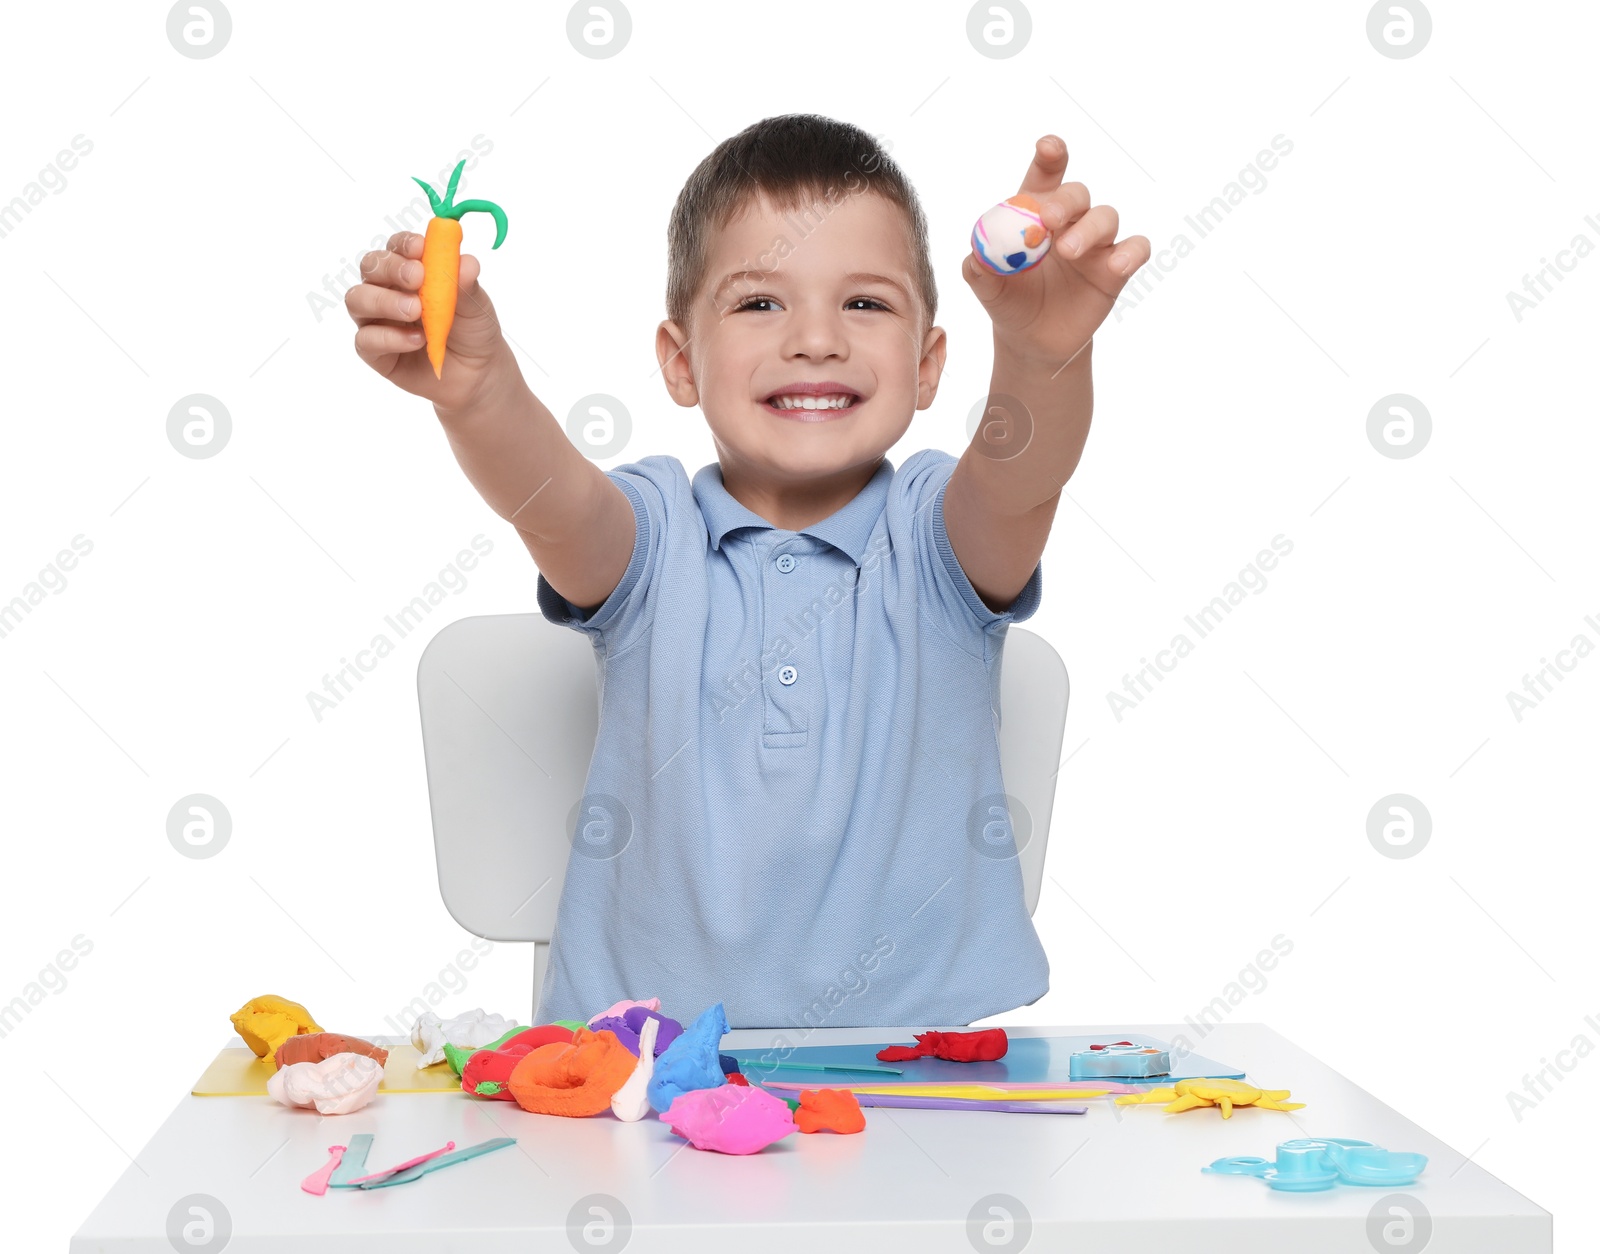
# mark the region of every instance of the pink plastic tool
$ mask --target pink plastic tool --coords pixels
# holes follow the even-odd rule
[[[329,1179],[341,1162],[346,1147],[342,1145],[329,1146],[330,1159],[328,1163],[301,1182],[301,1188],[311,1194],[321,1196],[327,1192]]]
[[[385,1178],[399,1173],[405,1170],[451,1151],[456,1147],[453,1139],[440,1149],[419,1156],[401,1163],[391,1168],[351,1180],[349,1184],[356,1185]]]

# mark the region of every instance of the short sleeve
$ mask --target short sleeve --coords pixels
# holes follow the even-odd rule
[[[971,639],[974,633],[992,633],[1012,623],[1024,621],[1036,612],[1042,597],[1042,561],[1036,565],[1024,587],[1005,611],[997,612],[984,603],[956,557],[946,531],[943,510],[945,490],[958,459],[940,450],[923,450],[908,460],[901,473],[910,472],[919,579],[931,615],[957,639]]]
[[[584,632],[613,655],[632,644],[647,627],[654,608],[654,575],[664,551],[667,524],[666,495],[649,474],[641,473],[639,463],[606,472],[606,476],[622,490],[632,506],[635,520],[635,538],[630,560],[617,586],[602,604],[586,615],[584,610],[558,593],[541,572],[537,581],[537,600],[541,613],[549,622]]]

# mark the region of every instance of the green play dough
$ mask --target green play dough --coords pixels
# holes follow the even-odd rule
[[[453,1072],[459,1079],[462,1075],[465,1065],[472,1055],[482,1049],[495,1050],[511,1038],[529,1029],[524,1026],[514,1025],[493,1042],[485,1046],[469,1047],[460,1047],[447,1043],[442,1047],[446,1059]]]
[[[446,1061],[457,1078],[461,1077],[465,1063],[476,1050],[472,1048],[462,1048],[446,1042],[442,1047]]]

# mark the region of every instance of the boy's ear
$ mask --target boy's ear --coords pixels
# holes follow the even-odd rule
[[[658,326],[656,349],[663,380],[672,399],[681,406],[692,407],[698,403],[698,391],[685,348],[690,337],[675,321],[667,319]]]
[[[931,326],[925,336],[923,353],[918,370],[918,395],[916,408],[920,410],[928,408],[934,400],[944,364],[947,350],[947,338],[943,327]]]

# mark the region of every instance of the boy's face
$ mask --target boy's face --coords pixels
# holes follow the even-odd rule
[[[925,326],[925,312],[916,291],[906,219],[898,207],[879,195],[862,192],[807,210],[780,213],[760,196],[713,238],[704,279],[687,328],[666,320],[658,330],[658,355],[670,394],[681,405],[702,407],[724,468],[774,485],[793,484],[876,464],[933,398],[945,356],[943,329]],[[825,384],[851,398],[844,408],[784,408],[780,399],[806,384]],[[819,405],[837,398],[817,397],[808,403]]]

